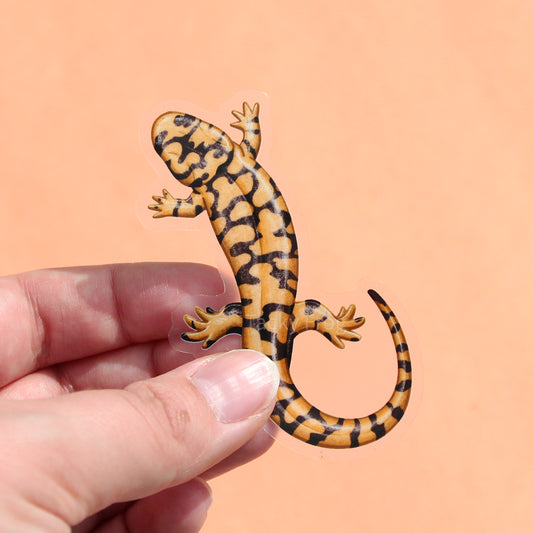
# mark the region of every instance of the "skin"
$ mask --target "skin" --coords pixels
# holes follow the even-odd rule
[[[247,462],[267,450],[272,441],[262,429],[274,407],[276,383],[263,405],[250,408],[250,415],[233,422],[220,421],[190,377],[217,358],[229,360],[265,357],[249,352],[204,357],[180,366],[168,339],[173,316],[182,322],[182,315],[189,310],[191,298],[210,293],[214,305],[225,304],[233,295],[224,292],[224,283],[215,269],[202,265],[165,263],[120,265],[41,271],[0,278],[0,332],[3,353],[0,359],[0,449],[4,459],[0,463],[0,524],[8,531],[87,532],[111,533],[128,532],[197,532],[203,524],[212,496],[206,481]]]

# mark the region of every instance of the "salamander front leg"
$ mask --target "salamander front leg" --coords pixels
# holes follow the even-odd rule
[[[252,109],[247,102],[243,102],[243,112],[232,111],[232,114],[239,120],[236,122],[230,125],[241,130],[244,136],[240,146],[244,153],[250,153],[255,158],[257,155],[260,145],[261,139],[259,121],[259,105],[257,102]]]
[[[159,218],[167,216],[186,217],[191,218],[196,216],[202,212],[205,208],[204,202],[201,195],[193,192],[187,199],[176,199],[165,189],[163,189],[162,196],[151,196],[158,203],[147,206],[148,208],[156,212],[153,216],[153,218]]]
[[[343,340],[354,341],[360,340],[361,336],[353,331],[363,325],[366,320],[362,317],[354,318],[356,308],[353,303],[346,309],[342,307],[336,316],[329,309],[319,302],[315,300],[304,300],[306,301],[296,303],[293,310],[292,329],[295,335],[308,330],[316,330],[322,334],[336,346],[341,349],[345,347]]]
[[[242,330],[242,307],[240,302],[227,304],[217,312],[208,306],[205,311],[199,307],[194,308],[198,319],[189,315],[185,315],[184,319],[188,326],[195,331],[182,334],[182,338],[187,341],[198,342],[202,342],[202,348],[208,348],[225,335],[233,333],[241,334]]]

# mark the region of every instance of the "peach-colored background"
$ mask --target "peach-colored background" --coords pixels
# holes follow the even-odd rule
[[[45,267],[128,261],[210,261],[214,242],[201,232],[193,243],[190,231],[152,231],[138,216],[139,197],[154,184],[180,192],[171,179],[153,169],[138,135],[153,109],[168,100],[186,100],[214,112],[241,90],[265,91],[269,95],[271,147],[268,166],[295,205],[302,244],[302,288],[307,298],[362,289],[357,298],[362,309],[367,309],[364,278],[380,282],[398,309],[415,348],[415,401],[404,423],[387,438],[345,461],[316,460],[279,444],[254,463],[214,481],[215,499],[205,532],[277,531],[526,531],[531,519],[532,476],[531,379],[533,368],[530,334],[531,267],[532,130],[532,3],[511,1],[314,2],[294,1],[161,2],[121,1],[109,2],[26,1],[4,3],[1,23],[0,146],[2,158],[0,240],[2,274]],[[327,381],[319,363],[333,369],[328,379],[335,381],[335,365],[342,363],[342,386],[372,393],[373,372],[360,374],[358,360],[388,355],[367,353],[362,342],[347,355],[311,355],[316,379]],[[306,366],[305,342],[297,344],[298,365]]]

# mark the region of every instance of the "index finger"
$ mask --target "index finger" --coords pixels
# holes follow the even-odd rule
[[[179,311],[179,302],[188,296],[201,295],[219,295],[224,293],[224,283],[218,270],[210,266],[191,263],[140,263],[82,267],[38,271],[0,278],[0,337],[3,341],[3,353],[0,358],[0,387],[34,370],[64,361],[73,360],[137,343],[166,338],[171,327],[172,312]]]

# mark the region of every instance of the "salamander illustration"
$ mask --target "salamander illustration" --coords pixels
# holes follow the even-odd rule
[[[344,347],[344,341],[358,341],[361,337],[354,331],[364,323],[364,318],[356,318],[354,304],[342,309],[335,315],[317,300],[296,301],[298,274],[298,249],[292,221],[285,201],[273,180],[256,160],[260,145],[259,105],[250,106],[244,102],[242,112],[232,111],[238,121],[230,125],[244,132],[241,144],[234,143],[225,132],[201,119],[182,112],[168,112],[157,118],[152,127],[152,140],[155,149],[176,179],[193,190],[188,199],[175,199],[165,188],[161,196],[152,196],[156,203],[148,207],[156,212],[153,217],[195,217],[205,210],[209,216],[214,232],[229,262],[237,283],[241,301],[227,304],[220,310],[195,308],[197,317],[185,316],[185,321],[192,331],[182,335],[185,340],[200,342],[207,348],[226,334],[237,333],[242,334],[242,347],[262,352],[276,362],[281,376],[276,405],[271,417],[284,431],[309,444],[330,448],[352,448],[375,441],[391,430],[402,417],[409,401],[412,374],[409,351],[400,325],[387,303],[373,290],[367,291],[386,320],[396,347],[398,370],[395,389],[387,404],[367,417],[349,419],[332,416],[317,409],[302,396],[293,382],[289,370],[294,338],[306,330],[317,330],[340,349]]]

